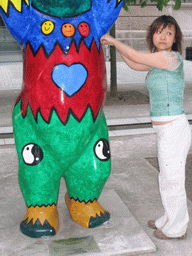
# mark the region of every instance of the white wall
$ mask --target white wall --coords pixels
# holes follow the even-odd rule
[[[122,9],[118,18],[116,22],[116,37],[125,43],[131,46],[140,51],[144,51],[148,50],[147,45],[145,41],[146,31],[151,23],[160,15],[172,15],[177,21],[183,33],[183,57],[185,60],[186,47],[192,47],[192,3],[183,3],[180,9],[176,11],[174,9],[174,5],[171,5],[171,0],[167,6],[163,8],[162,12],[157,9],[156,3],[152,3],[148,2],[148,6],[143,8],[142,9],[139,5],[135,6],[135,5],[129,7],[129,12],[126,12]],[[119,58],[118,53],[117,56]]]

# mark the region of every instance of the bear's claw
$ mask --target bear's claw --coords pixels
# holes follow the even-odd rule
[[[89,228],[92,228],[102,225],[102,224],[110,219],[110,213],[106,211],[105,210],[103,214],[102,211],[100,215],[102,216],[95,215],[97,216],[95,218],[93,217],[90,218],[89,224]]]
[[[26,235],[33,238],[39,238],[45,236],[54,236],[56,233],[55,229],[49,224],[47,220],[46,219],[43,225],[42,226],[38,218],[34,225],[33,222],[33,220],[27,223],[28,219],[28,218],[21,222],[20,227],[21,232]]]

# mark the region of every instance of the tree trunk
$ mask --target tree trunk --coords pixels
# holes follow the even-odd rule
[[[112,97],[116,97],[117,95],[117,76],[116,59],[116,50],[114,46],[110,46],[110,58],[111,56],[110,63],[110,73],[111,77],[109,78],[111,78],[110,89],[110,96]],[[115,39],[115,24],[114,24],[110,31],[110,35],[114,37]]]

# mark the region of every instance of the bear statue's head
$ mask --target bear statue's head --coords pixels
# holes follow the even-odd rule
[[[53,16],[61,18],[65,18],[74,17],[86,12],[91,9],[92,1],[93,0],[31,0],[33,6],[40,11],[51,16]]]

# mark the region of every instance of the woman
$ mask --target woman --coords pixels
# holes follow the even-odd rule
[[[150,114],[153,126],[157,133],[158,160],[160,169],[159,180],[159,185],[160,193],[165,212],[164,215],[155,221],[148,221],[148,226],[156,230],[153,232],[154,236],[160,239],[170,239],[177,238],[182,239],[186,237],[187,225],[189,221],[185,185],[185,167],[187,155],[191,144],[191,130],[183,108],[184,75],[183,64],[181,53],[181,47],[182,35],[181,30],[174,17],[164,15],[157,18],[149,27],[146,39],[149,47],[150,53],[139,52],[115,39],[107,34],[101,38],[101,43],[110,45],[116,47],[125,62],[130,68],[141,71],[149,71],[146,78],[146,84],[149,91],[150,99],[151,113]]]

